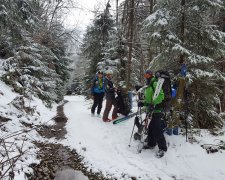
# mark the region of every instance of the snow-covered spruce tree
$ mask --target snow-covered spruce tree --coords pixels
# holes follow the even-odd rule
[[[224,83],[225,78],[221,71],[216,68],[217,61],[225,56],[225,46],[224,42],[225,34],[218,29],[213,20],[213,16],[223,7],[220,1],[214,0],[187,0],[158,0],[156,7],[155,12],[146,19],[144,26],[143,36],[149,40],[146,42],[156,49],[153,55],[153,60],[150,65],[151,68],[155,70],[163,69],[168,70],[172,70],[175,72],[179,72],[180,63],[186,62],[188,66],[188,74],[189,84],[188,89],[192,96],[192,97],[189,109],[195,127],[208,128],[221,127],[224,123],[217,110],[218,98],[222,91],[218,88],[220,83]]]
[[[64,85],[69,76],[68,71],[68,64],[70,61],[67,55],[66,49],[67,47],[68,34],[61,24],[58,19],[46,17],[46,10],[44,4],[42,4],[47,2],[32,0],[26,1],[20,0],[10,3],[6,0],[2,0],[0,17],[1,22],[4,22],[4,26],[1,26],[0,40],[0,56],[3,58],[5,73],[2,78],[5,82],[13,86],[16,91],[24,95],[33,94],[37,96],[50,105],[52,101],[58,101],[62,98]],[[54,28],[49,29],[50,25],[49,21],[54,24]]]
[[[108,34],[108,40],[103,48],[103,56],[102,60],[98,64],[98,69],[112,69],[114,73],[113,79],[117,86],[123,86],[123,88],[126,84],[127,64],[127,41],[125,37],[126,35],[125,30],[127,26],[126,27],[127,24],[122,22],[122,17],[118,14],[116,23],[113,23],[113,25],[111,29]],[[121,4],[119,9],[123,9],[127,1],[122,3]]]
[[[223,10],[222,8],[218,16],[215,17],[215,21],[216,21],[218,25],[220,30],[225,33],[225,8]],[[224,115],[223,115],[225,119],[225,84],[224,83],[220,85],[220,89],[221,89],[223,93],[220,98],[221,103],[219,105],[219,111],[221,111]],[[222,71],[224,74],[225,72],[225,57],[222,57],[220,61],[219,60],[217,67],[218,65],[218,69]],[[225,7],[225,1],[223,1],[223,6]]]
[[[132,86],[133,86],[139,83],[143,80],[143,75],[145,63],[144,62],[143,46],[141,43],[140,33],[141,23],[148,15],[148,5],[147,1],[138,2],[140,1],[134,1],[133,24],[132,28],[133,30],[133,35],[129,35],[130,28],[128,27],[129,23],[130,15],[129,10],[131,7],[130,1],[126,0],[120,4],[120,8],[123,13],[118,16],[118,21],[116,25],[116,30],[111,30],[109,34],[109,39],[104,49],[104,55],[103,62],[99,62],[99,66],[103,66],[112,68],[116,74],[116,81],[118,85],[125,87],[127,84],[126,80],[128,75],[128,48],[131,43],[132,45],[131,61],[130,82]],[[128,36],[133,36],[131,37]]]
[[[81,54],[88,63],[88,66],[85,71],[86,71],[85,75],[83,78],[85,84],[85,88],[84,93],[88,95],[90,91],[91,84],[93,77],[98,69],[98,63],[102,61],[104,57],[104,47],[105,47],[109,37],[109,31],[112,30],[113,24],[114,23],[110,13],[109,10],[110,5],[108,3],[103,13],[97,15],[93,21],[93,24],[88,27],[86,33],[84,37],[83,44],[81,48]],[[101,67],[103,68],[102,71],[106,67]]]
[[[144,75],[143,77],[144,72],[148,66],[148,59],[150,59],[149,55],[149,51],[150,47],[149,47],[148,43],[146,43],[145,39],[142,39],[142,31],[141,33],[142,27],[142,22],[148,17],[151,12],[151,4],[149,0],[145,0],[141,1],[137,1],[139,2],[135,4],[134,19],[134,24],[135,28],[134,29],[133,46],[133,50],[132,69],[132,84],[136,84],[139,83],[143,84],[144,82]]]

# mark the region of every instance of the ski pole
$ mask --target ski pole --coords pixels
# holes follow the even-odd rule
[[[138,110],[136,115],[135,118],[133,127],[130,139],[128,147],[129,146],[130,147],[133,134],[136,120],[137,116],[138,116],[139,108],[140,108],[142,107],[138,107]]]
[[[145,124],[144,129],[143,129],[140,142],[138,146],[138,151],[137,149],[138,153],[141,153],[144,145],[145,137],[145,136],[148,132],[148,127],[151,122],[153,113],[154,110],[151,110],[153,111],[147,113],[145,118],[142,123],[144,122]]]
[[[185,107],[186,105],[185,112],[185,123],[186,137],[186,142],[188,142],[188,136],[187,138],[188,134],[187,122],[188,114],[188,96],[187,87],[185,90],[185,98],[184,96],[185,100]]]

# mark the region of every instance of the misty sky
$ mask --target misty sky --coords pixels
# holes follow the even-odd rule
[[[109,1],[105,0],[75,0],[78,8],[72,9],[71,12],[67,18],[65,23],[67,27],[68,26],[74,26],[78,27],[83,31],[85,31],[86,27],[91,21],[94,17],[95,13],[94,12],[98,6],[101,11],[105,6],[105,4]]]

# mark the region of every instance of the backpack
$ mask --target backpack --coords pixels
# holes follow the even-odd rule
[[[130,100],[128,94],[124,91],[126,90],[121,89],[119,90],[117,90],[117,94],[116,101],[118,108],[118,113],[123,114],[121,115],[127,116],[130,112],[131,111]]]
[[[156,72],[155,75],[156,78],[163,78],[164,80],[163,85],[162,83],[162,88],[164,93],[164,97],[165,95],[163,102],[159,104],[160,108],[162,108],[164,112],[166,112],[170,111],[171,107],[172,94],[171,83],[171,79],[170,75],[168,71],[167,71],[160,70]]]

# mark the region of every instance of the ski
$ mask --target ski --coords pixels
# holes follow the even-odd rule
[[[155,100],[158,96],[159,94],[165,79],[164,78],[160,78],[159,76],[158,80],[154,95],[153,96],[153,100]]]
[[[117,124],[124,121],[129,119],[133,117],[138,113],[136,111],[135,113],[127,114],[129,115],[119,118],[118,118],[112,122],[114,123],[112,124]]]

